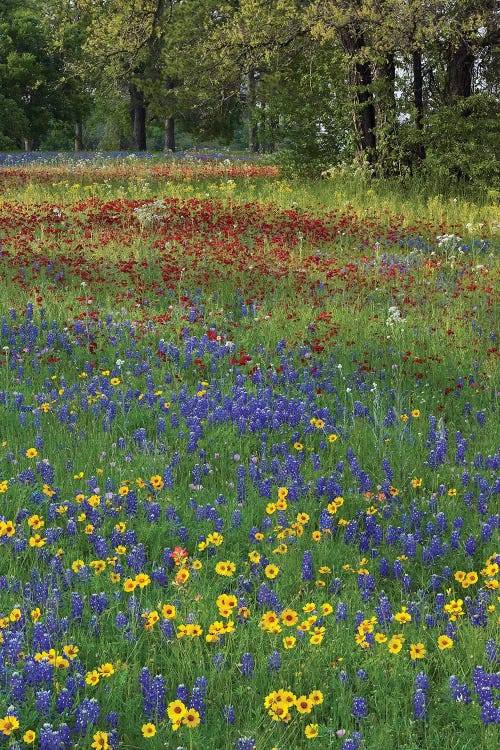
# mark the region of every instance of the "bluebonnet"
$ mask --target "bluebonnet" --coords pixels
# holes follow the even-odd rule
[[[474,556],[476,549],[477,545],[476,538],[472,536],[466,539],[464,546],[466,555],[469,556]]]
[[[419,688],[415,690],[413,701],[413,716],[415,720],[426,720],[427,716],[427,695],[425,691]]]
[[[189,702],[189,692],[187,686],[183,684],[178,684],[176,691],[176,700],[180,700],[187,706]]]
[[[500,709],[496,707],[494,691],[500,690],[500,673],[488,673],[483,667],[479,666],[473,670],[473,683],[475,691],[478,697],[478,701],[481,707],[481,719],[485,725],[492,724],[500,724]]]
[[[97,614],[101,615],[109,604],[107,596],[104,592],[98,593],[100,594],[94,593],[90,595],[89,604],[90,609]]]
[[[361,744],[362,738],[361,733],[357,732],[353,732],[351,736],[343,742],[342,747],[341,745],[341,750],[359,750]]]
[[[212,659],[212,663],[216,670],[216,671],[220,671],[224,668],[225,662],[225,656],[223,652],[217,652],[213,655]]]
[[[336,622],[342,621],[347,619],[348,613],[347,607],[345,603],[340,601],[337,605],[336,609],[335,610],[335,618]]]
[[[278,671],[281,666],[281,659],[280,655],[278,651],[273,651],[271,655],[267,658],[267,667],[268,671]]]
[[[462,702],[466,704],[471,703],[471,697],[469,687],[465,684],[460,684],[458,678],[452,674],[449,678],[450,697],[452,701],[458,702]]]
[[[70,711],[73,706],[75,695],[65,687],[58,692],[56,699],[56,709],[59,715],[60,714],[66,711]]]
[[[38,740],[38,750],[68,750],[74,746],[71,732],[68,726],[63,723],[55,730],[51,724],[45,724],[41,727]]]
[[[157,675],[152,678],[145,667],[140,674],[139,681],[143,697],[143,706],[146,717],[151,721],[157,721],[162,718],[165,712],[165,707],[166,685],[165,680],[162,675]]]
[[[427,691],[429,687],[429,679],[425,673],[420,672],[415,676],[414,683],[415,687],[422,690]]]
[[[116,729],[118,725],[118,715],[116,711],[111,711],[106,715],[105,720],[108,725],[109,726]]]
[[[26,682],[24,677],[21,673],[16,671],[11,674],[9,687],[11,696],[16,702],[20,704],[24,703],[26,691]]]
[[[235,715],[233,707],[230,705],[225,705],[222,710],[222,716],[225,723],[230,725],[234,725],[235,721]]]
[[[196,678],[189,703],[189,707],[197,710],[200,715],[201,722],[204,723],[206,719],[206,703],[207,679],[205,676],[200,676]]]
[[[242,655],[241,660],[241,665],[240,669],[242,676],[246,677],[250,679],[253,677],[254,661],[250,653],[247,652]]]
[[[378,606],[375,607],[375,613],[377,617],[378,621],[382,627],[389,625],[392,620],[393,616],[392,606],[388,597],[384,592],[380,592]]]
[[[492,638],[486,642],[485,649],[485,654],[488,661],[493,664],[496,664],[500,662],[500,650],[498,642],[497,642]]]
[[[302,561],[302,580],[308,582],[313,580],[313,560],[311,552],[309,550],[305,550],[303,554]]]
[[[246,736],[241,736],[243,737],[238,738],[234,746],[233,750],[255,750],[256,745],[254,739]]]
[[[262,583],[259,588],[257,594],[257,601],[260,606],[265,606],[269,609],[274,609],[279,615],[283,609],[283,608],[278,598],[276,593],[271,590],[265,583]]]
[[[351,714],[359,721],[364,718],[368,715],[368,705],[366,699],[361,697],[354,697],[352,705]]]
[[[342,583],[341,579],[337,578],[334,578],[329,588],[329,593],[336,595],[340,595],[340,594],[342,590]]]
[[[35,707],[38,713],[42,716],[48,716],[51,710],[52,694],[50,690],[38,690],[35,695]]]
[[[84,698],[75,710],[75,729],[77,733],[84,735],[87,731],[88,727],[97,723],[100,715],[100,707],[98,701],[94,698]]]
[[[163,620],[160,624],[160,629],[164,637],[169,641],[173,641],[176,636],[175,626],[172,620]]]

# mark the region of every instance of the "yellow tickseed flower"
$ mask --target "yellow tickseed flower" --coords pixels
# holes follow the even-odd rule
[[[445,635],[442,635],[438,637],[437,644],[439,649],[442,650],[448,649],[452,648],[454,643],[453,641],[449,636]]]
[[[411,622],[412,618],[411,614],[406,611],[406,607],[402,605],[401,609],[402,610],[394,615],[394,620],[401,624],[404,624],[408,622]]]
[[[272,564],[270,564],[265,567],[264,572],[267,578],[272,579],[276,578],[280,570],[280,568],[279,567]]]
[[[108,678],[115,673],[115,669],[111,663],[103,663],[98,669],[99,675],[104,678]]]
[[[318,724],[312,723],[307,725],[306,726],[304,730],[304,731],[306,738],[311,739],[316,738],[318,735]]]
[[[410,644],[410,659],[415,660],[423,659],[426,655],[426,651],[425,647],[423,643],[419,643],[415,644]]]
[[[143,737],[147,738],[154,737],[156,733],[156,728],[154,724],[150,722],[142,725],[141,730]]]

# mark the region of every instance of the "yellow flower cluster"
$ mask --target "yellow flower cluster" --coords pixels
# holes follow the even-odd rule
[[[314,707],[322,704],[324,700],[323,693],[319,690],[315,690],[307,695],[296,696],[292,691],[280,688],[279,690],[273,691],[266,696],[264,700],[264,706],[268,711],[269,716],[275,721],[280,721],[288,725],[292,718],[291,710],[294,709],[300,714],[307,714],[311,713]]]
[[[181,724],[186,726],[190,729],[197,727],[200,723],[201,719],[199,712],[192,708],[187,708],[183,702],[179,700],[170,702],[167,708],[167,715],[171,722],[173,732],[174,731],[178,730]]]

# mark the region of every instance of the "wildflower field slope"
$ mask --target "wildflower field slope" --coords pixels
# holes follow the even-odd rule
[[[309,187],[282,180],[277,169],[244,160],[110,160],[62,161],[0,166],[0,675],[0,748],[82,749],[326,750],[492,750],[498,747],[500,718],[500,454],[498,442],[498,239],[494,205],[456,205],[435,199],[419,210],[395,210],[370,190],[353,202],[333,181]]]

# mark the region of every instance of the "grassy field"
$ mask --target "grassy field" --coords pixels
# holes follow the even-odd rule
[[[493,750],[498,748],[500,716],[500,595],[498,395],[498,194],[449,199],[387,183],[373,184],[340,175],[308,183],[283,179],[276,167],[252,161],[125,158],[0,166],[0,729],[0,747],[59,749],[303,750],[307,748],[363,750]]]

